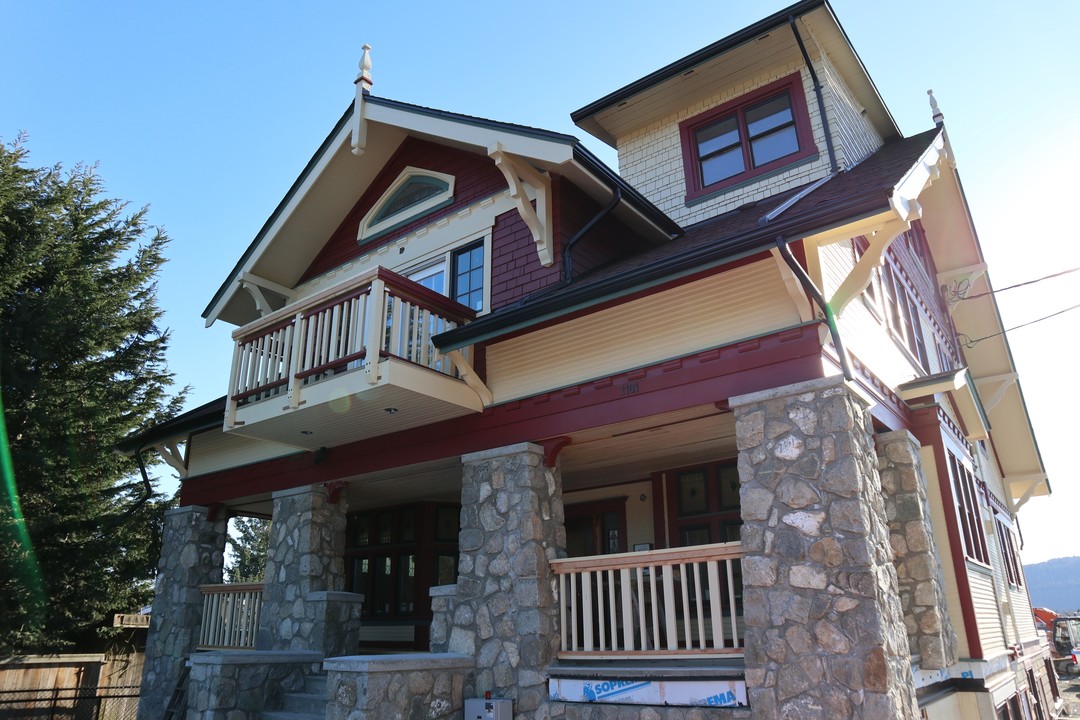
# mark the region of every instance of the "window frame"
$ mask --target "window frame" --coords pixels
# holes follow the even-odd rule
[[[448,260],[447,297],[479,313],[483,313],[489,305],[491,280],[489,272],[490,268],[490,260],[486,238],[482,237],[456,247],[450,251]],[[481,271],[483,285],[480,289],[480,302],[481,306],[477,308],[459,299],[457,262],[461,256],[472,253],[479,248],[482,260]],[[469,294],[473,293],[476,289],[470,289]]]
[[[974,475],[966,461],[947,449],[949,472],[954,499],[954,511],[956,512],[966,560],[988,568],[991,567],[983,522],[982,505],[980,501],[980,491],[976,484]]]
[[[359,224],[357,239],[358,243],[365,244],[413,221],[449,205],[454,202],[455,176],[447,174],[408,165],[371,207]],[[407,206],[379,220],[384,209],[410,181],[416,178],[429,178],[445,185],[446,189],[412,205]]]
[[[679,126],[686,187],[685,201],[690,202],[752,179],[760,178],[813,156],[818,153],[810,120],[801,73],[798,71],[684,121]],[[785,93],[788,95],[798,144],[798,150],[756,167],[753,167],[749,136],[746,126],[746,111]],[[703,181],[696,137],[699,130],[726,120],[732,117],[737,118],[745,170],[739,173],[707,185]]]

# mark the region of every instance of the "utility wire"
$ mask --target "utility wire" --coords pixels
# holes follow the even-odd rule
[[[970,300],[991,295],[1008,290],[1033,284],[1049,279],[1075,272],[1080,268],[1073,268],[1032,280],[1015,284],[1010,286],[991,291],[969,296],[965,296],[958,293],[959,300]]]
[[[1003,335],[1014,330],[1018,329],[1055,317],[1069,311],[1080,308],[1080,303],[1046,316],[1028,322],[1000,332],[989,335],[973,340],[967,335],[962,333],[958,335],[958,339],[966,348],[970,349],[980,342],[984,340]]]

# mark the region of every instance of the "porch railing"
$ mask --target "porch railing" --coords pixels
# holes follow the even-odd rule
[[[198,649],[239,649],[254,648],[262,601],[263,583],[235,583],[231,584],[204,585],[199,588],[203,595],[203,613]]]
[[[561,614],[561,657],[622,658],[645,657],[692,657],[737,655],[743,652],[741,629],[742,612],[741,545],[735,542],[654,551],[554,560],[551,564],[559,579]]]
[[[290,407],[299,408],[303,387],[346,370],[362,369],[370,385],[379,382],[378,358],[390,355],[451,376],[457,372],[449,358],[439,355],[430,338],[472,320],[476,314],[470,309],[381,266],[343,284],[271,314],[232,333],[235,345],[229,388],[228,424],[235,424],[236,409],[248,403],[287,394]]]

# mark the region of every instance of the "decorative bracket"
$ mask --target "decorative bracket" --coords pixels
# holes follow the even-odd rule
[[[1014,501],[1012,511],[1015,515],[1031,498],[1039,487],[1046,482],[1046,474],[1036,474],[1020,476],[1005,476],[1004,482],[1010,485],[1024,482],[1029,483],[1027,488],[1018,500]]]
[[[1011,387],[1015,385],[1018,379],[1018,373],[1014,372],[981,378],[976,380],[976,385],[981,395],[985,387],[987,391],[996,384],[998,384],[992,396],[987,400],[982,401],[983,407],[988,412],[994,408],[1002,399],[1006,391]]]
[[[239,283],[241,288],[249,293],[254,300],[261,318],[275,310],[265,296],[264,291],[270,291],[284,297],[287,301],[292,298],[294,294],[293,290],[279,284],[264,279],[244,271],[240,276]]]
[[[370,72],[371,68],[370,45],[364,43],[362,57],[359,64],[359,72],[354,82],[356,87],[351,130],[351,146],[353,154],[359,156],[365,151],[367,139],[367,122],[364,112],[364,96],[369,93],[373,83]]]
[[[337,480],[323,483],[328,492],[328,502],[333,505],[336,505],[339,501],[343,493],[347,487],[347,483],[345,481]]]
[[[541,265],[547,267],[553,264],[553,207],[550,176],[533,168],[525,159],[513,155],[504,151],[501,143],[496,143],[488,148],[488,154],[505,177],[509,188],[511,197],[515,202],[520,215],[528,227],[536,245]],[[535,209],[530,201],[526,192],[526,184],[535,190]]]
[[[171,467],[176,471],[182,480],[188,476],[188,463],[190,442],[185,443],[183,451],[180,450],[175,442],[168,442],[166,443],[160,443],[154,446],[160,457]]]
[[[479,377],[469,362],[465,358],[461,350],[452,350],[445,354],[452,361],[459,372],[460,377],[471,389],[475,391],[480,398],[484,406],[487,407],[493,404],[493,394],[483,381]]]
[[[833,295],[828,303],[838,318],[845,307],[869,285],[874,269],[882,265],[886,251],[894,240],[909,229],[908,222],[893,220],[883,224],[877,229],[866,236],[869,246]]]
[[[975,265],[962,267],[939,273],[937,277],[939,285],[942,289],[942,295],[945,299],[951,312],[954,308],[979,278],[986,274],[988,267],[984,262]]]
[[[548,468],[554,468],[559,455],[564,448],[572,443],[572,438],[564,436],[560,436],[539,441],[538,444],[544,448],[544,465]]]

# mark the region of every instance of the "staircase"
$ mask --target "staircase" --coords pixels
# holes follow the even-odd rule
[[[327,703],[327,674],[305,676],[305,684],[302,691],[283,693],[283,707],[279,710],[261,712],[262,720],[325,720]]]

